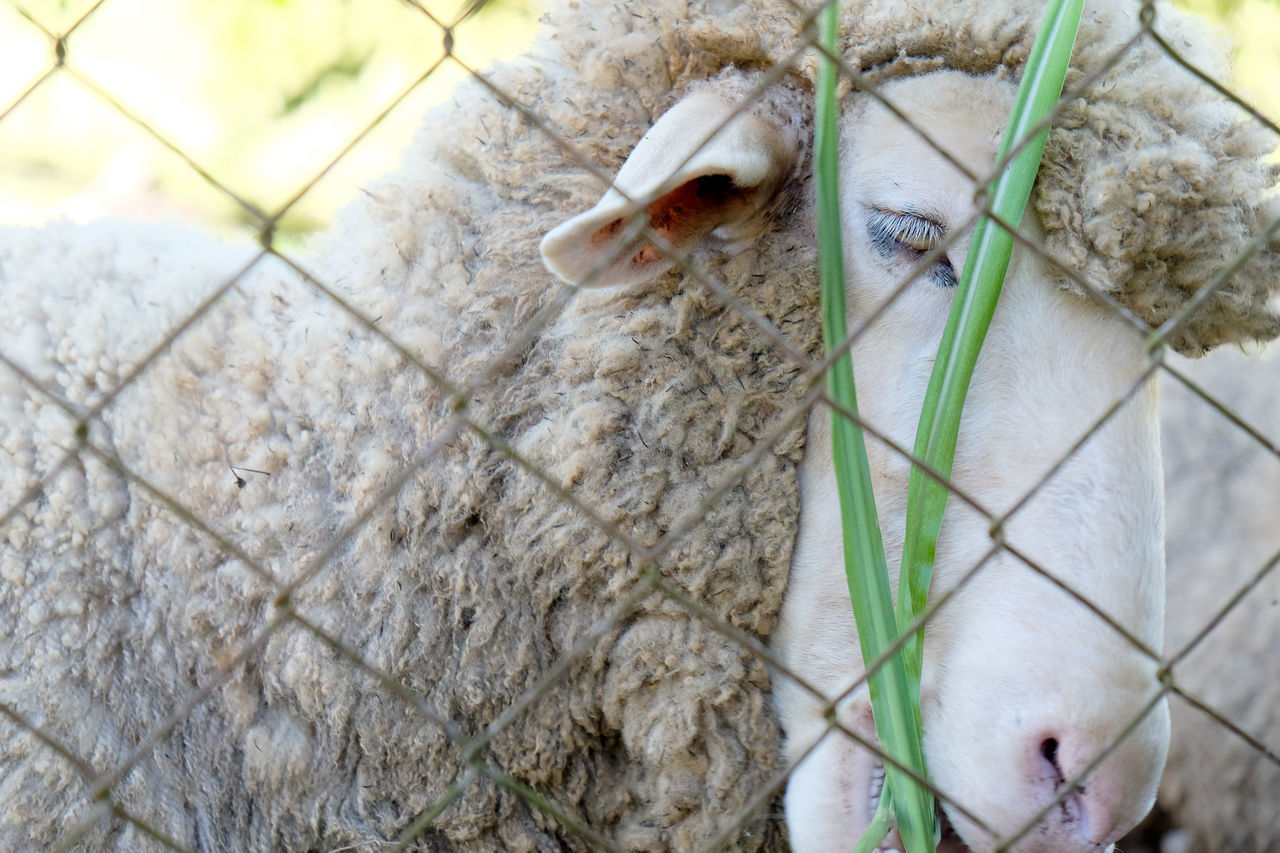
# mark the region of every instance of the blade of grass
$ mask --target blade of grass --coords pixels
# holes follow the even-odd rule
[[[977,226],[930,380],[917,432],[913,454],[945,477],[951,474],[962,408],[978,355],[993,315],[1011,255],[1014,237],[986,216]],[[1023,144],[1030,131],[1042,122],[1059,100],[1081,16],[1083,0],[1050,0],[1034,44],[1001,145],[997,162],[1004,162],[1016,145],[1023,145],[996,178],[988,194],[985,209],[1016,228],[1021,221],[1048,137],[1047,127]],[[898,625],[910,625],[925,607],[943,515],[949,492],[915,465],[910,473],[905,543],[899,579]],[[907,645],[909,674],[918,691],[922,669],[923,629]]]
[[[877,660],[899,635],[862,430],[855,423],[832,410],[832,446],[841,511],[846,574],[864,662]],[[821,57],[815,120],[815,154],[819,239],[819,264],[824,342],[828,353],[846,336],[845,284],[838,186],[839,158],[838,107],[835,92],[837,71],[829,59]],[[924,763],[917,713],[910,706],[920,691],[909,684],[903,653],[899,651],[867,678],[877,735],[886,754],[924,776]],[[888,763],[882,797],[894,804],[899,832],[908,853],[934,853],[934,808],[931,794],[898,768]],[[827,376],[831,396],[854,413],[857,409],[852,360],[848,354],[833,363]],[[820,15],[820,40],[825,49],[834,56],[837,38],[837,2],[832,1]],[[888,810],[879,814],[860,844],[865,847],[872,832],[881,832],[871,845],[883,838]]]
[[[891,793],[885,788],[881,794],[880,800],[869,824],[862,836],[854,846],[852,853],[875,853],[880,842],[889,832],[894,827],[891,818],[892,804]]]

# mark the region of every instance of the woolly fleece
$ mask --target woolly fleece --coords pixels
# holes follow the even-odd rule
[[[431,370],[474,392],[464,412],[636,544],[632,551],[470,428],[451,429],[458,398],[277,259],[260,261],[118,394],[137,361],[252,257],[184,232],[103,225],[0,235],[0,350],[76,412],[111,399],[84,435],[57,401],[11,370],[0,371],[0,614],[0,699],[105,773],[178,709],[179,723],[112,790],[123,809],[194,849],[320,849],[396,837],[460,779],[467,787],[418,839],[421,849],[546,851],[590,846],[484,773],[472,780],[458,744],[510,710],[579,641],[589,649],[476,753],[628,850],[691,849],[727,827],[731,849],[778,847],[782,829],[762,810],[735,828],[729,822],[776,774],[779,733],[767,703],[768,673],[755,656],[662,596],[651,595],[615,622],[599,623],[640,580],[645,550],[704,516],[652,560],[655,571],[685,589],[717,619],[762,638],[772,629],[783,593],[798,510],[802,369],[696,278],[672,273],[641,289],[574,294],[543,271],[536,247],[544,232],[597,199],[604,187],[484,87],[472,83],[431,119],[400,170],[348,209],[306,257],[306,268]],[[1185,301],[1189,283],[1248,239],[1274,175],[1255,161],[1262,144],[1150,49],[1127,60],[1054,131],[1037,201],[1055,250],[1156,323]],[[744,93],[795,43],[796,15],[781,3],[558,6],[533,58],[495,71],[492,81],[609,174],[665,108],[697,85]],[[1033,36],[1039,5],[1015,3],[921,14],[887,3],[849,4],[846,56],[887,77],[946,67],[1016,73]],[[700,250],[695,263],[811,355],[819,347],[804,158],[761,232],[734,255]],[[46,847],[90,812],[89,787],[74,767],[12,721],[0,718],[0,847]],[[1186,351],[1280,332],[1266,304],[1276,284],[1274,252],[1242,271],[1173,342]],[[451,725],[416,712],[289,617],[291,612],[336,636]],[[771,89],[768,108],[805,122],[811,60]],[[146,850],[156,843],[114,818],[87,830],[87,849]],[[1093,14],[1080,38],[1082,67],[1097,59],[1122,26]],[[285,606],[243,558],[281,580],[304,577]],[[181,704],[226,667],[231,677],[188,712]],[[168,494],[213,531],[189,524],[156,493]],[[1138,195],[1124,181],[1129,173],[1151,177]],[[327,545],[348,526],[358,529],[330,555]],[[127,477],[81,445],[122,461]]]
[[[1277,693],[1276,651],[1280,646],[1280,573],[1275,568],[1280,549],[1280,455],[1280,350],[1273,346],[1268,355],[1247,357],[1227,349],[1191,364],[1173,360],[1173,365],[1246,422],[1267,442],[1259,442],[1177,381],[1166,381],[1161,403],[1168,500],[1168,601],[1167,654],[1174,655],[1193,642],[1242,588],[1248,593],[1173,670],[1174,683],[1270,752],[1270,757],[1214,717],[1178,698],[1171,699],[1173,738],[1159,801],[1177,827],[1185,827],[1188,845],[1182,849],[1246,853],[1280,849],[1280,811],[1276,809],[1280,778],[1280,697]]]

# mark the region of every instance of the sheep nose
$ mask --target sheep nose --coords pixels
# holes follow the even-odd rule
[[[1123,780],[1124,766],[1104,759],[1044,816],[1034,834],[1047,843],[1046,848],[1058,851],[1104,851],[1132,826],[1120,826],[1121,821],[1137,822],[1145,810],[1136,810]],[[1054,800],[1065,783],[1077,779],[1106,747],[1105,743],[1094,743],[1095,739],[1062,733],[1036,738],[1030,746],[1034,754],[1029,756],[1031,789],[1039,811]],[[1116,753],[1125,751],[1122,743]]]

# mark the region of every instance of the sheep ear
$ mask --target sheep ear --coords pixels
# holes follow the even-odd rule
[[[547,269],[569,283],[597,286],[624,285],[651,280],[675,264],[653,241],[637,235],[637,210],[646,211],[650,227],[679,252],[687,251],[716,229],[748,220],[768,202],[789,172],[797,151],[794,136],[762,117],[745,112],[734,115],[735,107],[712,93],[700,93],[686,97],[664,115],[637,144],[615,178],[613,186],[592,209],[565,222],[548,233],[540,246]]]

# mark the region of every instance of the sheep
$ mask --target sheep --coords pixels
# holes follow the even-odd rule
[[[1240,417],[1270,443],[1270,451],[1178,380],[1168,383],[1161,404],[1169,509],[1168,544],[1169,599],[1168,654],[1176,654],[1193,641],[1234,595],[1275,560],[1280,544],[1275,525],[1280,484],[1280,463],[1273,450],[1280,442],[1276,387],[1276,352],[1258,358],[1227,350],[1197,362],[1173,363],[1174,368]],[[1217,627],[1174,670],[1176,683],[1270,751],[1270,757],[1207,714],[1178,699],[1172,702],[1174,736],[1159,799],[1186,850],[1256,851],[1280,848],[1280,826],[1275,793],[1280,787],[1280,766],[1276,761],[1280,724],[1271,685],[1280,624],[1276,617],[1280,580],[1272,568]]]
[[[0,382],[3,537],[0,844],[26,850],[78,833],[89,849],[148,850],[159,833],[190,849],[319,849],[386,844],[404,833],[429,850],[694,849],[717,840],[742,851],[781,848],[786,830],[767,808],[778,776],[810,736],[794,676],[822,649],[797,645],[799,588],[814,589],[826,454],[821,428],[804,423],[819,338],[807,180],[812,58],[796,54],[801,16],[788,4],[557,5],[535,57],[494,71],[496,94],[476,83],[430,121],[401,168],[346,210],[296,266],[167,231],[104,226],[5,232],[0,242],[6,369]],[[1167,320],[1272,217],[1263,138],[1143,43],[1065,111],[1051,137],[1028,233],[1151,326]],[[843,55],[917,109],[935,88],[1004,108],[1038,22],[1038,6],[1013,0],[996,9],[948,8],[923,16],[904,3],[847,4]],[[1145,385],[1116,426],[1089,443],[1132,474],[1108,508],[1134,525],[1137,572],[1083,589],[1157,647],[1161,605],[1154,394]],[[1079,285],[1026,257],[992,335],[1017,335],[1016,305],[1031,306],[1045,334],[1098,322],[1062,368],[1099,381],[1083,409],[1136,373],[1142,338],[1071,291]],[[1041,830],[1062,849],[1098,849],[1148,807],[1165,748],[1161,710],[1116,760],[1134,788],[1107,801],[1114,763],[1064,806],[1111,823],[1089,840],[1053,816]],[[1167,341],[1185,353],[1277,335],[1274,251],[1259,255]],[[894,438],[914,420],[923,370],[872,358],[858,345],[866,415]],[[1061,757],[1038,755],[1039,785],[981,825],[947,800],[949,820],[974,850],[1009,830],[1080,757],[1065,741]],[[902,217],[849,226],[882,277],[905,272],[904,228],[926,213],[896,210]],[[691,258],[678,273],[656,244],[630,245],[626,202],[581,168],[583,159],[614,171],[627,196],[648,202],[657,233]],[[1083,26],[1072,86],[1136,25],[1131,15],[1092,9]],[[946,765],[953,738],[926,734],[929,759],[945,792],[999,798],[1012,767],[989,778]],[[947,299],[939,287],[911,290],[920,326],[877,325],[871,334],[927,348]],[[807,809],[835,796],[816,753],[796,771],[814,798],[787,795],[791,842],[801,850]],[[1118,657],[1120,676],[1150,680],[1146,666],[1110,636],[1073,665],[1073,678]],[[956,134],[960,162],[988,167],[1001,111]],[[864,94],[847,98],[846,150],[861,151],[856,117],[888,123]],[[972,188],[934,164],[946,187],[946,221],[959,230]],[[504,101],[527,104],[580,154],[573,159]],[[957,633],[954,606],[931,627],[931,661]],[[843,684],[862,664],[845,636],[830,651]],[[886,496],[901,484],[904,462],[875,449]],[[983,452],[969,432],[956,471],[967,488]],[[817,819],[816,829],[857,832],[858,809]],[[958,725],[938,708],[931,669],[926,729]],[[972,539],[973,515],[957,507],[947,529]],[[990,380],[976,387],[972,413],[999,396]],[[1048,450],[1081,424],[1078,412],[1055,427]],[[96,799],[95,776],[117,771],[107,800]],[[891,541],[901,507],[882,500]],[[526,802],[529,789],[549,800],[561,817]],[[1024,433],[1005,452],[1042,451]],[[1116,690],[1125,714],[1146,694]],[[165,333],[213,299],[172,341]]]

